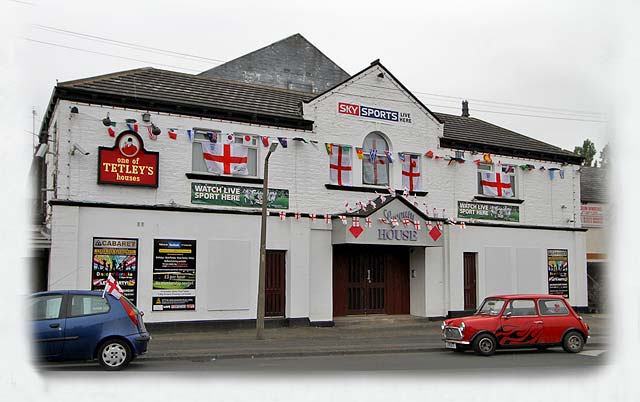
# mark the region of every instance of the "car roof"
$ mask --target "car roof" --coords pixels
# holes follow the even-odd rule
[[[102,296],[102,291],[77,290],[53,290],[51,291],[39,292],[32,295],[33,296],[41,296],[61,294],[82,295]]]
[[[526,299],[537,298],[535,299],[541,298],[564,299],[564,297],[560,295],[538,294],[510,294],[506,295],[500,295],[488,296],[485,298],[494,298],[513,299],[517,299],[528,298]]]

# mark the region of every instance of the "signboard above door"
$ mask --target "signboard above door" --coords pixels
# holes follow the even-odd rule
[[[367,228],[365,216],[357,217],[359,226],[354,226],[352,217],[347,218],[346,225],[341,223],[339,217],[334,217],[332,233],[332,244],[361,244],[384,245],[431,246],[443,246],[444,235],[439,231],[437,235],[429,234],[429,229],[421,216],[398,199],[381,206],[368,217],[371,222],[371,226]],[[419,222],[421,226],[417,229],[413,222]],[[398,221],[396,226],[391,224],[392,219]],[[403,224],[403,219],[408,219],[408,225]],[[436,222],[431,223],[436,227]]]

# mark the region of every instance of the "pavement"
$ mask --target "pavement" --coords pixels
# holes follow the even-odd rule
[[[206,325],[177,325],[166,328],[154,328],[154,324],[149,324],[152,339],[149,344],[148,352],[139,358],[146,360],[182,360],[203,361],[244,358],[317,356],[363,354],[437,352],[443,350],[440,327],[441,321],[428,321],[423,318],[408,316],[355,316],[335,318],[335,327],[312,327],[308,326],[274,327],[266,326],[263,340],[256,340],[256,328],[217,328]],[[590,327],[590,339],[586,347],[608,348],[608,314],[581,314]]]

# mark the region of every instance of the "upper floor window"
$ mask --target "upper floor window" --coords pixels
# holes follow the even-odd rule
[[[417,191],[421,189],[421,158],[419,154],[402,153],[400,157],[402,164],[402,183],[403,189],[407,189],[410,191]]]
[[[352,186],[352,164],[351,147],[334,144],[331,145],[330,164],[329,163],[330,171],[330,183],[342,186]]]
[[[218,130],[194,129],[194,138],[192,146],[192,172],[205,172],[222,175],[229,175],[250,176],[257,177],[257,155],[258,153],[257,136],[239,133],[225,134]]]
[[[498,165],[483,163],[478,164],[478,193],[484,195],[488,196],[512,198],[516,198],[516,172],[515,165],[501,164]]]
[[[389,147],[387,142],[380,132],[372,132],[366,136],[363,145],[363,149],[364,157],[362,166],[363,176],[363,184],[382,185],[389,185],[389,165],[385,151],[389,151]]]

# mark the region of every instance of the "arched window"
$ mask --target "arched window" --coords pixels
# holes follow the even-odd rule
[[[376,132],[372,132],[366,136],[363,145],[363,150],[364,156],[362,168],[363,176],[363,184],[384,185],[389,185],[389,167],[387,158],[385,152],[389,150],[389,146],[382,133]]]

